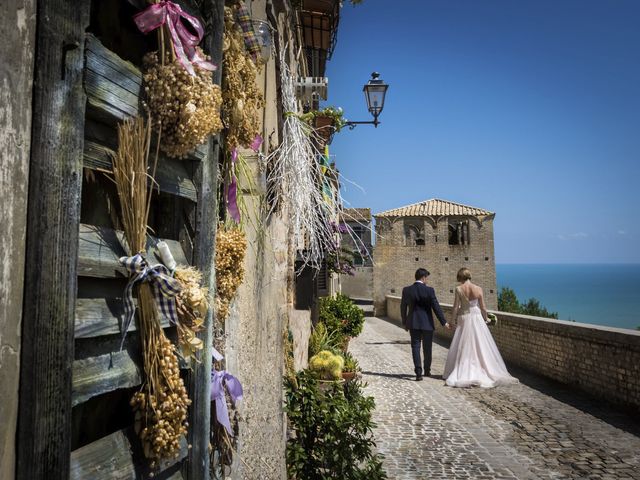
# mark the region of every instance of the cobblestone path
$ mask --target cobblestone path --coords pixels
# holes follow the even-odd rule
[[[570,389],[511,368],[510,372],[522,380],[520,384],[492,389],[455,389],[445,386],[440,376],[419,382],[414,381],[408,334],[396,325],[377,318],[368,318],[362,335],[352,342],[350,349],[360,362],[368,393],[376,398],[376,437],[379,451],[385,455],[385,466],[390,479],[563,479],[615,480],[622,479],[640,479],[640,419],[635,419]],[[434,343],[432,374],[442,374],[447,349]]]

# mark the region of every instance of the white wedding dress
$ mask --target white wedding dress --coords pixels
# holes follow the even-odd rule
[[[469,300],[458,287],[456,291],[456,300],[459,306],[457,320],[458,324],[447,356],[443,378],[448,386],[463,387],[477,386],[485,388],[490,388],[500,385],[518,383],[518,380],[510,375],[482,315],[477,299]]]

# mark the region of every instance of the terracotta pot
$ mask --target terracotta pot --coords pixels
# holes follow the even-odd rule
[[[356,372],[342,372],[342,377],[345,382],[349,382],[353,380],[356,376]]]
[[[335,125],[334,119],[332,117],[324,116],[316,116],[314,119],[314,127],[317,133],[326,143],[330,143],[330,140],[333,135],[335,131],[334,125]]]

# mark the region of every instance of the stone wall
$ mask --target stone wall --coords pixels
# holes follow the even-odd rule
[[[640,410],[640,332],[629,330],[499,312],[494,312],[498,317],[498,324],[489,328],[505,361],[538,374],[577,388],[616,404]],[[390,319],[400,322],[400,296],[387,296],[387,311]],[[454,333],[438,326],[436,336],[449,341]],[[442,305],[446,315],[450,318],[452,305]]]
[[[369,299],[373,299],[373,267],[355,267],[355,273],[353,276],[343,275],[340,276],[340,283],[341,293],[352,298]]]
[[[31,109],[36,10],[34,0],[10,0],[3,3],[3,14],[0,20],[0,95],[0,199],[0,292],[0,419],[0,478],[8,480],[14,478],[16,421],[18,416],[18,397],[20,362],[21,319],[22,315],[26,218],[31,129]]]
[[[398,218],[393,221],[387,218],[376,219],[376,245],[374,249],[374,302],[377,312],[383,312],[386,307],[386,295],[393,294],[400,295],[403,287],[414,282],[414,273],[417,268],[423,267],[430,271],[429,284],[434,287],[439,301],[452,303],[457,270],[462,267],[470,268],[473,276],[473,281],[484,288],[488,308],[497,308],[497,292],[495,266],[493,227],[493,220],[489,219],[481,223],[470,217],[469,221],[470,237],[470,245],[448,245],[448,223],[446,217],[434,225],[423,219],[408,219],[413,223],[420,221],[424,223],[425,246],[410,245],[405,236],[404,218]]]

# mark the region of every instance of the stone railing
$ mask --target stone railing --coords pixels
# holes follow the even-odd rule
[[[532,372],[581,389],[593,395],[601,397],[613,403],[640,410],[640,331],[615,328],[493,311],[498,318],[497,325],[489,327],[505,361]],[[389,319],[400,323],[400,297],[387,295],[387,314]],[[436,336],[449,341],[454,332],[442,328],[437,321]],[[452,306],[441,304],[446,316],[450,318]]]

